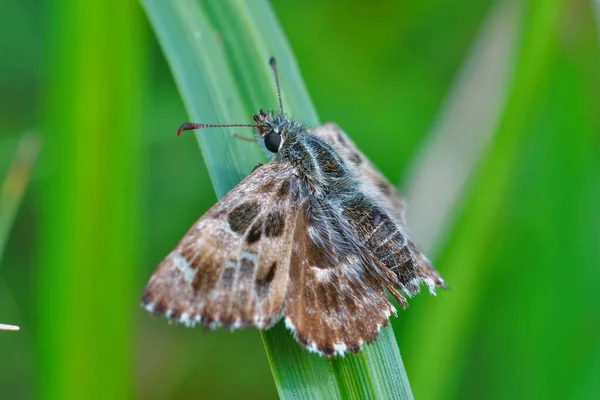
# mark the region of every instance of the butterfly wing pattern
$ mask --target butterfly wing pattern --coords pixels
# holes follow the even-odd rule
[[[358,352],[363,344],[376,338],[382,325],[386,325],[390,315],[396,312],[386,295],[382,284],[386,277],[380,275],[378,271],[369,271],[365,266],[367,261],[358,249],[348,248],[342,251],[334,250],[336,246],[331,243],[317,245],[310,232],[315,220],[305,217],[310,213],[307,204],[300,213],[296,231],[294,237],[294,247],[292,254],[290,277],[294,284],[290,285],[287,299],[285,324],[293,333],[297,341],[311,351],[330,356],[336,354],[341,355],[348,351]],[[339,226],[338,239],[354,240],[339,232],[344,232],[347,227]],[[395,277],[391,276],[388,281],[394,282]],[[331,210],[320,210],[326,213]]]
[[[298,188],[292,177],[293,168],[286,162],[271,162],[257,168],[214,206],[190,229],[177,246],[160,264],[148,283],[142,303],[150,312],[190,326],[201,324],[206,328],[212,329],[221,326],[227,329],[234,329],[254,326],[262,329],[270,327],[282,317],[287,289],[295,219],[298,205]]]
[[[337,125],[327,124],[308,131],[279,114],[275,115],[261,111],[255,118],[258,133],[270,151],[277,154],[274,160],[256,169],[203,216],[158,267],[147,286],[142,303],[150,312],[190,326],[200,324],[210,329],[221,326],[230,329],[254,326],[265,330],[283,318],[298,342],[309,350],[327,356],[342,355],[347,351],[358,352],[364,344],[374,340],[396,310],[386,295],[386,290],[405,308],[408,304],[406,298],[418,293],[422,282],[435,294],[435,286],[445,286],[442,278],[407,235],[403,222],[404,203],[398,192],[377,170]]]
[[[314,128],[311,133],[322,138],[333,147],[351,169],[357,177],[362,177],[369,182],[371,188],[370,193],[376,192],[402,231],[405,224],[404,214],[406,207],[404,200],[395,186],[390,183],[364,155],[350,138],[337,124],[328,123]],[[426,283],[433,295],[435,286],[445,287],[444,281],[439,273],[414,242],[405,234],[414,261],[417,265],[415,283]]]
[[[348,135],[335,123],[328,123],[313,128],[310,132],[326,141],[342,158],[354,173],[354,175],[368,180],[378,191],[389,207],[394,216],[400,223],[405,224],[404,214],[406,207],[404,200],[396,188],[385,178],[362,152],[358,148]]]

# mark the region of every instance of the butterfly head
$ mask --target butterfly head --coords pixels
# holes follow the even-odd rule
[[[294,135],[296,124],[280,113],[268,112],[261,109],[257,115],[256,113],[253,117],[258,135],[264,142],[264,145],[267,150],[272,153],[278,153],[285,143]]]
[[[279,100],[279,112],[261,110],[253,116],[254,124],[214,124],[192,123],[186,123],[180,126],[177,135],[179,136],[182,131],[205,128],[226,127],[252,127],[256,129],[257,135],[257,140],[264,140],[264,147],[271,153],[279,153],[282,148],[287,144],[294,143],[291,139],[297,136],[297,134],[305,128],[286,117],[283,112],[283,106],[276,63],[273,57],[270,60],[270,64],[273,70],[276,83],[278,102]]]

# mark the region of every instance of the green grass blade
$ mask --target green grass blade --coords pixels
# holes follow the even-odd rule
[[[305,89],[284,36],[268,3],[264,1],[247,2],[241,1],[228,2],[183,0],[171,3],[154,0],[144,0],[143,4],[168,60],[191,118],[197,121],[215,123],[250,122],[250,115],[260,108],[277,108],[273,76],[267,62],[270,56],[277,56],[285,111],[299,115],[306,123],[317,124],[318,118]],[[342,398],[346,396],[412,398],[402,361],[391,327],[383,328],[381,337],[362,354],[331,361],[309,353],[298,345],[281,323],[262,334],[280,396],[289,399],[312,398]],[[251,171],[255,164],[263,159],[256,145],[234,139],[232,129],[198,131],[196,134],[217,195],[222,196]]]
[[[9,234],[26,189],[40,150],[40,143],[37,137],[30,135],[24,135],[19,142],[17,150],[11,165],[3,180],[0,190],[0,268],[2,265],[2,260]],[[4,324],[0,323],[0,331],[5,330],[15,331],[20,329],[18,326]]]
[[[444,241],[453,223],[470,178],[472,177],[494,134],[506,101],[506,90],[509,82],[513,56],[516,45],[515,40],[521,8],[514,0],[496,3],[486,19],[441,109],[440,114],[421,151],[415,159],[403,186],[408,208],[406,218],[412,237],[430,257],[435,255]]]
[[[476,176],[475,185],[464,207],[465,213],[459,222],[441,262],[448,272],[446,278],[453,289],[443,302],[436,302],[428,316],[419,315],[414,319],[413,329],[406,333],[419,339],[419,345],[411,348],[413,370],[413,385],[419,388],[418,397],[426,399],[436,399],[456,393],[458,382],[457,376],[463,367],[458,362],[467,345],[469,329],[484,287],[482,283],[490,272],[480,269],[502,223],[496,217],[506,206],[515,168],[528,133],[527,122],[535,113],[549,83],[549,67],[554,48],[553,42],[562,5],[560,1],[542,1],[534,0],[527,3],[521,34],[521,47],[518,52],[507,102],[495,137]]]
[[[349,355],[342,359],[333,359],[332,363],[337,375],[340,388],[345,398],[365,398],[410,400],[414,398],[411,389],[393,331],[390,327],[382,330],[376,345],[369,345],[365,347],[364,352],[356,355]],[[396,360],[397,364],[391,364],[390,360]]]
[[[285,110],[311,126],[317,125],[319,121],[318,117],[301,77],[293,55],[277,19],[268,2],[249,2],[242,0],[235,0],[230,2],[204,1],[205,9],[216,29],[221,32],[228,61],[232,66],[244,104],[253,112],[261,108],[278,108],[275,84],[272,71],[265,62],[271,57],[276,57],[282,89],[281,93]]]
[[[0,191],[0,266],[10,231],[26,188],[40,149],[40,141],[34,136],[24,135],[20,140],[14,159],[3,181]]]
[[[233,75],[225,57],[223,48],[219,41],[218,34],[211,25],[198,2],[189,0],[166,2],[148,0],[143,2],[151,23],[164,50],[169,55],[167,59],[173,72],[178,87],[191,120],[209,123],[250,123],[249,113],[240,99],[237,89],[233,83]],[[218,196],[222,197],[250,171],[263,158],[257,147],[244,141],[236,140],[232,129],[196,130],[196,135],[215,190]],[[241,132],[250,136],[250,129],[240,128]]]
[[[40,397],[55,399],[107,399],[130,398],[133,392],[133,360],[135,345],[133,334],[139,294],[134,288],[135,266],[139,265],[140,172],[143,137],[140,127],[146,65],[143,61],[145,49],[142,13],[138,3],[132,0],[83,2],[68,0],[53,0],[48,7],[47,65],[44,95],[44,150],[39,161],[46,177],[40,190],[40,240],[35,278],[37,381],[35,387]]]

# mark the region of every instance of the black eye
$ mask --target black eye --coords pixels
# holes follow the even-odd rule
[[[267,149],[271,152],[276,153],[278,152],[281,141],[281,135],[273,131],[270,131],[264,138],[265,145]]]

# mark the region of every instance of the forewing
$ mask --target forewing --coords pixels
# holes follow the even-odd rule
[[[288,162],[274,161],[257,168],[196,222],[176,247],[162,262],[151,277],[141,303],[151,312],[191,326],[200,323],[210,329],[220,326],[231,329],[255,326],[262,329],[271,326],[282,317],[288,283],[293,232],[298,206],[298,188],[292,174],[293,168]]]
[[[363,179],[367,179],[373,187],[377,189],[382,200],[386,201],[394,216],[399,222],[404,223],[405,202],[397,189],[379,171],[357,147],[347,134],[336,124],[332,123],[328,123],[311,129],[311,133],[323,139],[333,147],[355,174]]]

